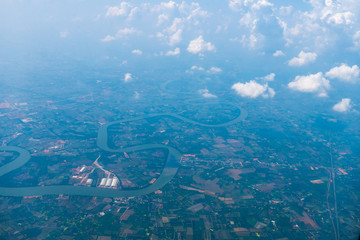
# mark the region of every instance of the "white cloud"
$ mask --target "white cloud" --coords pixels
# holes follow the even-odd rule
[[[276,74],[275,73],[271,73],[263,77],[257,78],[258,79],[264,80],[267,81],[274,81]]]
[[[285,56],[285,54],[280,50],[278,50],[274,53],[273,54],[274,57]]]
[[[283,29],[283,36],[286,41],[286,47],[292,44],[298,47],[312,47],[318,51],[316,52],[328,51],[330,47],[337,47],[333,45],[339,44],[340,48],[344,46],[344,42],[338,39],[346,39],[352,36],[358,28],[360,18],[358,18],[360,11],[360,1],[356,0],[307,0],[308,8],[301,10],[295,7],[291,14],[285,15],[281,14],[281,10],[276,12],[276,17],[278,20],[279,24]],[[340,26],[334,28],[334,25]]]
[[[291,66],[302,66],[304,65],[315,61],[317,57],[317,54],[315,53],[301,51],[298,56],[299,57],[295,57],[289,61],[288,65]]]
[[[229,6],[232,10],[236,11],[239,10],[240,7],[242,7],[242,0],[230,0],[229,2]]]
[[[279,9],[279,14],[282,15],[286,16],[290,15],[293,10],[293,6],[289,5],[291,6],[281,6]]]
[[[187,21],[193,25],[199,25],[200,23],[199,18],[205,18],[209,16],[208,12],[204,10],[201,9],[200,4],[195,2],[191,2],[191,4],[186,4],[184,0],[179,7],[180,12],[181,12],[187,15],[185,18],[186,20]]]
[[[166,30],[170,33],[174,33],[178,31],[178,30],[183,28],[183,19],[179,18],[175,18],[172,23],[172,25]]]
[[[106,17],[119,16],[125,16],[127,13],[130,6],[130,4],[126,2],[121,2],[120,6],[115,6],[109,7],[106,13]]]
[[[147,5],[147,12],[156,12],[157,21],[156,26],[159,27],[166,22],[172,19],[172,23],[167,27],[160,30],[155,30],[158,32],[156,36],[164,41],[166,41],[170,46],[174,46],[182,41],[182,35],[186,30],[195,31],[194,26],[199,26],[202,20],[210,15],[206,11],[202,10],[199,3],[191,2],[192,3],[187,3],[184,1],[177,3],[173,1],[169,1],[154,5],[149,3],[143,5]],[[145,17],[147,15],[144,11]],[[199,29],[203,27],[200,25]]]
[[[222,69],[217,67],[212,67],[206,72],[210,73],[215,74],[222,72]]]
[[[265,98],[271,97],[271,98],[275,96],[275,91],[266,84],[262,85],[253,80],[249,81],[251,82],[241,83],[237,83],[232,86],[232,87],[236,92],[238,94],[243,97],[257,98],[257,97],[261,96]]]
[[[351,104],[351,99],[347,98],[343,98],[341,101],[334,105],[332,109],[335,111],[340,112],[346,112],[350,111],[351,107],[352,107]]]
[[[204,68],[199,66],[195,66],[195,65],[191,67],[191,70],[195,70],[204,71]]]
[[[134,93],[134,99],[138,100],[140,98],[140,94],[136,91]]]
[[[117,32],[116,36],[117,38],[121,38],[132,34],[138,33],[138,32],[136,29],[132,28],[122,28],[124,29],[119,29]]]
[[[170,2],[161,2],[161,6],[167,9],[173,9],[175,8],[177,4],[173,1],[168,1]]]
[[[314,49],[318,54],[328,47],[333,47],[337,43],[348,43],[347,38],[351,38],[359,28],[360,1],[354,0],[310,0],[291,6],[289,2],[275,4],[275,0],[227,0],[226,4],[233,10],[241,12],[237,14],[231,14],[225,18],[217,18],[217,11],[226,11],[231,9],[212,9],[208,12],[199,7],[204,4],[182,1],[168,0],[144,2],[138,1],[120,0],[116,5],[105,8],[101,20],[107,21],[110,17],[123,16],[120,27],[131,26],[143,32],[143,36],[153,37],[158,31],[160,40],[174,47],[185,39],[189,32],[196,32],[197,36],[212,32],[219,26],[217,32],[233,38],[238,37],[245,47],[256,48],[269,44],[267,37],[271,37],[264,27],[273,28],[275,24],[279,24],[283,30],[283,36],[288,46],[292,44],[303,49]],[[236,36],[228,35],[233,28],[237,28]],[[359,38],[354,38],[354,44],[360,42]],[[241,27],[234,25],[240,20]],[[208,38],[212,43],[216,45],[216,41]],[[115,33],[108,33],[115,37]],[[340,28],[333,25],[341,25]],[[342,38],[346,41],[338,41]]]
[[[138,49],[134,49],[133,51],[132,49],[132,53],[138,55],[142,55],[143,52],[142,51]]]
[[[276,21],[275,15],[266,13],[263,10],[264,7],[270,7],[274,5],[266,0],[229,0],[229,6],[232,10],[241,12],[241,16],[239,22],[240,28],[237,37],[230,38],[230,41],[236,41],[242,43],[243,47],[253,49],[251,50],[262,48],[266,43],[266,36],[262,34],[263,32],[258,28],[258,24],[261,23],[266,22],[266,26],[270,22]],[[269,11],[274,11],[271,7]]]
[[[240,42],[243,46],[244,47],[252,50],[260,48],[265,39],[264,35],[260,34],[259,32],[255,32],[255,28],[253,29],[251,29],[249,34],[245,34],[241,35],[241,39],[237,37],[228,39],[232,42]]]
[[[283,37],[286,42],[286,46],[290,46],[291,44],[295,44],[298,46],[314,46],[318,49],[323,49],[332,40],[328,28],[324,27],[320,19],[319,15],[320,9],[314,9],[313,12],[309,11],[300,12],[302,11],[297,11],[290,15],[283,16],[279,15],[277,17],[278,22],[280,26],[283,30]]]
[[[194,65],[189,69],[191,70],[187,70],[184,72],[189,73],[194,73],[194,71],[204,71],[205,69],[203,67]]]
[[[60,32],[59,35],[61,38],[66,38],[70,33],[66,31],[62,32]]]
[[[241,42],[244,47],[247,47],[251,49],[255,49],[260,46],[261,46],[260,43],[264,38],[264,36],[262,34],[258,33],[257,32],[255,36],[255,34],[251,34],[248,36],[244,34],[239,41]]]
[[[164,38],[165,36],[163,33],[159,32],[157,32],[156,35],[157,38]]]
[[[134,7],[134,9],[133,7],[128,15],[127,21],[128,20],[129,21],[134,20],[132,19],[136,16],[135,15],[139,10],[139,8],[137,7]]]
[[[169,37],[169,45],[172,46],[173,46],[178,43],[182,40],[182,29],[178,29],[176,32]]]
[[[112,41],[118,38],[122,38],[135,33],[139,33],[139,31],[133,28],[122,28],[124,29],[119,29],[117,32],[115,37],[110,35],[108,35],[100,41],[104,42],[107,42]]]
[[[171,10],[176,9],[174,8],[178,6],[178,4],[177,3],[173,1],[168,1],[170,2],[162,2],[159,4],[153,7],[152,7],[151,11],[157,12]]]
[[[347,82],[354,82],[358,80],[359,80],[360,72],[360,70],[358,66],[356,65],[354,65],[351,67],[345,64],[341,64],[341,66],[330,69],[326,74],[326,76],[332,79],[336,78],[342,81]]]
[[[168,53],[167,51],[165,55],[168,56],[173,56],[181,54],[180,53],[180,48],[176,48],[173,50],[169,50]]]
[[[166,28],[162,33],[160,31],[157,35],[157,37],[161,38],[165,38],[170,46],[173,46],[178,43],[181,42],[182,38],[182,34],[184,27],[184,19],[180,18],[175,18],[172,23],[171,26]],[[159,25],[159,20],[158,23]]]
[[[204,40],[201,34],[199,37],[191,41],[190,42],[188,46],[187,51],[193,54],[201,54],[206,51],[214,51],[216,47],[209,42],[204,41]]]
[[[229,6],[232,10],[237,11],[241,10],[244,7],[250,7],[253,9],[258,10],[263,7],[270,7],[274,5],[266,0],[230,0],[229,2]]]
[[[131,73],[126,73],[124,76],[124,82],[128,82],[132,80],[133,78]]]
[[[203,97],[208,98],[217,98],[217,96],[213,94],[210,93],[208,89],[202,89],[200,90],[199,91],[199,95],[200,93]]]
[[[245,14],[239,21],[240,26],[245,26],[252,30],[256,30],[255,29],[257,25],[257,23],[259,20],[255,15],[250,13],[251,12],[249,12]]]
[[[115,40],[115,37],[108,35],[104,38],[100,40],[103,42],[107,42]]]
[[[346,12],[338,13],[334,14],[328,18],[327,23],[331,24],[335,24],[339,25],[340,24],[344,24],[348,25],[352,23],[353,23],[352,19],[354,16],[354,14],[352,12],[348,11]]]
[[[273,5],[273,4],[265,0],[258,0],[258,1],[254,3],[251,7],[253,9],[259,10],[260,8],[267,7],[272,7]]]
[[[161,14],[158,16],[158,20],[157,25],[161,25],[161,24],[169,19],[169,16],[165,14]]]
[[[322,75],[324,74],[320,72],[316,74],[312,74],[305,76],[296,76],[295,80],[289,83],[288,87],[294,90],[305,92],[318,93],[319,96],[327,96],[327,90],[330,89],[330,85],[329,80],[328,80]]]

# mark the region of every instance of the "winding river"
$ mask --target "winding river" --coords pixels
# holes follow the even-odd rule
[[[139,151],[153,149],[168,149],[168,155],[166,163],[162,172],[158,179],[152,184],[142,189],[130,190],[120,190],[103,188],[66,185],[43,186],[27,187],[0,187],[0,195],[7,196],[26,196],[49,195],[53,194],[57,195],[61,194],[70,195],[93,196],[117,198],[122,197],[136,197],[154,192],[160,189],[170,181],[176,174],[178,169],[181,156],[180,152],[174,148],[160,144],[148,144],[126,147],[118,149],[113,149],[108,146],[108,128],[115,124],[157,117],[171,117],[179,119],[189,123],[207,127],[225,127],[244,120],[248,113],[243,109],[239,108],[241,114],[231,121],[215,125],[202,123],[171,113],[167,113],[151,114],[141,117],[132,118],[108,123],[101,126],[98,132],[97,143],[98,147],[105,151],[113,153]],[[16,169],[21,167],[29,161],[31,157],[29,152],[26,150],[18,147],[10,146],[0,146],[0,151],[17,152],[20,154],[15,160],[1,167],[0,168],[0,177]]]

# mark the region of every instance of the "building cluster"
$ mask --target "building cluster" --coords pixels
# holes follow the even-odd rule
[[[102,178],[100,182],[99,187],[110,188],[114,188],[116,189],[119,183],[119,179],[116,177],[112,177],[114,178]]]

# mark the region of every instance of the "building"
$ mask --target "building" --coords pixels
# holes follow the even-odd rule
[[[119,181],[117,178],[113,178],[112,180],[111,187],[116,187]]]
[[[100,184],[100,186],[105,186],[106,180],[106,178],[102,178]]]

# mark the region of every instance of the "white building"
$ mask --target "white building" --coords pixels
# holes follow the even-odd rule
[[[117,178],[113,178],[111,185],[111,187],[116,187],[119,181]]]
[[[106,182],[106,178],[102,178],[101,181],[100,186],[104,186]]]
[[[106,187],[110,187],[111,185],[112,179],[111,178],[107,178],[106,183]]]

